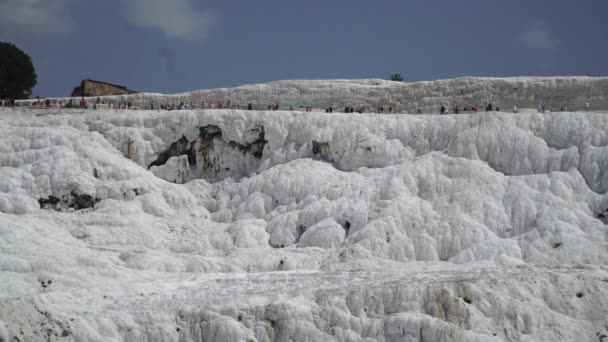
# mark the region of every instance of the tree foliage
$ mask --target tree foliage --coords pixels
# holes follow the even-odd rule
[[[398,73],[394,74],[391,74],[390,79],[391,81],[395,81],[402,82],[403,80],[402,76]]]
[[[37,76],[33,65],[30,56],[11,43],[5,42],[0,42],[0,98],[4,98],[9,97],[13,99],[20,99],[27,98],[31,95],[32,89],[37,84]]]

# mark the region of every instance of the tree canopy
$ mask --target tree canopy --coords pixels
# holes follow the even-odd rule
[[[391,74],[390,79],[392,81],[397,81],[401,82],[403,81],[403,77],[398,73],[394,74]]]
[[[32,92],[32,88],[37,84],[37,76],[33,65],[30,56],[11,43],[5,42],[0,42],[0,98],[4,98],[8,97],[14,99],[19,99],[28,98]]]

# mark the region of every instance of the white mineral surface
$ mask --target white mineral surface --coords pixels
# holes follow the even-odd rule
[[[206,110],[202,111],[115,111],[0,108],[0,341],[573,341],[608,341],[608,115],[596,112],[490,113],[450,115],[391,115],[277,111]]]

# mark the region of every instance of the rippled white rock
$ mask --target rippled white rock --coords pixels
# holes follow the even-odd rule
[[[294,340],[385,341],[504,341],[599,340],[608,325],[608,230],[600,215],[608,208],[608,116],[600,113],[485,113],[474,115],[390,115],[216,110],[167,112],[149,111],[98,111],[54,113],[42,110],[0,109],[0,339],[33,340],[116,341]],[[163,165],[148,167],[183,136],[193,152],[169,157]],[[201,127],[217,126],[222,136],[201,134]],[[264,140],[260,156],[254,156],[256,141]],[[132,161],[126,158],[129,138],[133,141]]]

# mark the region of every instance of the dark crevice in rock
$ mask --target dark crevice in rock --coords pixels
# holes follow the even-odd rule
[[[199,137],[202,139],[207,140],[211,140],[216,137],[221,137],[222,135],[221,129],[218,126],[214,125],[208,125],[199,128]]]
[[[351,225],[351,223],[347,220],[346,220],[343,226],[343,227],[345,231],[345,237],[348,237],[349,236],[349,232]]]
[[[186,155],[192,172],[198,177],[213,179],[217,176],[232,170],[238,175],[240,168],[233,165],[224,165],[225,161],[222,155],[215,155],[226,145],[235,150],[241,151],[244,156],[249,153],[256,159],[261,159],[263,155],[263,151],[267,141],[265,137],[265,132],[262,126],[253,128],[249,132],[258,135],[253,142],[244,144],[234,141],[225,142],[222,138],[222,132],[219,126],[213,125],[199,127],[199,134],[197,139],[193,141],[189,141],[184,135],[177,141],[171,144],[167,150],[163,151],[159,154],[157,159],[150,164],[149,169],[153,166],[162,166],[172,157]]]
[[[195,142],[193,142],[188,155],[188,161],[190,165],[196,165],[197,161],[197,153],[201,154],[203,161],[203,167],[205,170],[212,167],[212,165],[209,160],[209,156],[208,155],[213,146],[213,141],[215,138],[222,139],[222,134],[221,129],[215,125],[208,125],[199,128],[199,141],[200,145],[198,151],[194,148]]]
[[[608,224],[608,209],[595,215],[595,217],[601,221],[605,224]]]
[[[245,145],[240,144],[234,141],[231,141],[227,144],[233,148],[237,149],[245,153],[250,152],[255,158],[260,159],[263,155],[263,150],[265,145],[268,141],[265,138],[265,132],[263,127],[255,128],[250,131],[254,132],[258,132],[258,136],[256,140],[249,144]]]
[[[307,228],[303,225],[298,225],[297,229],[296,231],[298,236],[300,236],[305,232]]]
[[[214,138],[220,140],[222,137],[221,129],[215,125],[208,125],[199,128],[198,151],[196,148],[196,142],[193,142],[188,159],[190,165],[197,165],[197,155],[200,159],[199,163],[202,169],[203,175],[207,175],[208,170],[215,170],[214,166],[214,162],[210,157],[209,152],[213,149],[214,143]]]
[[[72,190],[69,195],[64,195],[60,198],[53,195],[51,195],[47,198],[42,198],[38,199],[39,204],[41,209],[46,209],[59,210],[67,208],[71,208],[76,210],[80,210],[84,209],[93,208],[100,199],[92,196],[85,193],[81,193],[76,190]]]
[[[322,160],[333,162],[333,160],[330,155],[330,146],[328,142],[322,142],[312,141],[312,151],[315,156],[319,156]]]
[[[38,199],[39,204],[41,209],[55,209],[57,205],[60,201],[60,199],[52,195],[47,198],[42,198]]]
[[[163,165],[172,157],[183,155],[188,153],[191,147],[189,141],[183,134],[182,137],[177,141],[171,144],[168,149],[160,153],[157,159],[151,163],[148,167],[148,169],[154,166],[159,166]]]
[[[85,209],[94,207],[96,200],[93,196],[86,194],[81,194],[75,191],[72,191],[71,194],[74,197],[75,207],[77,210],[81,209]]]

